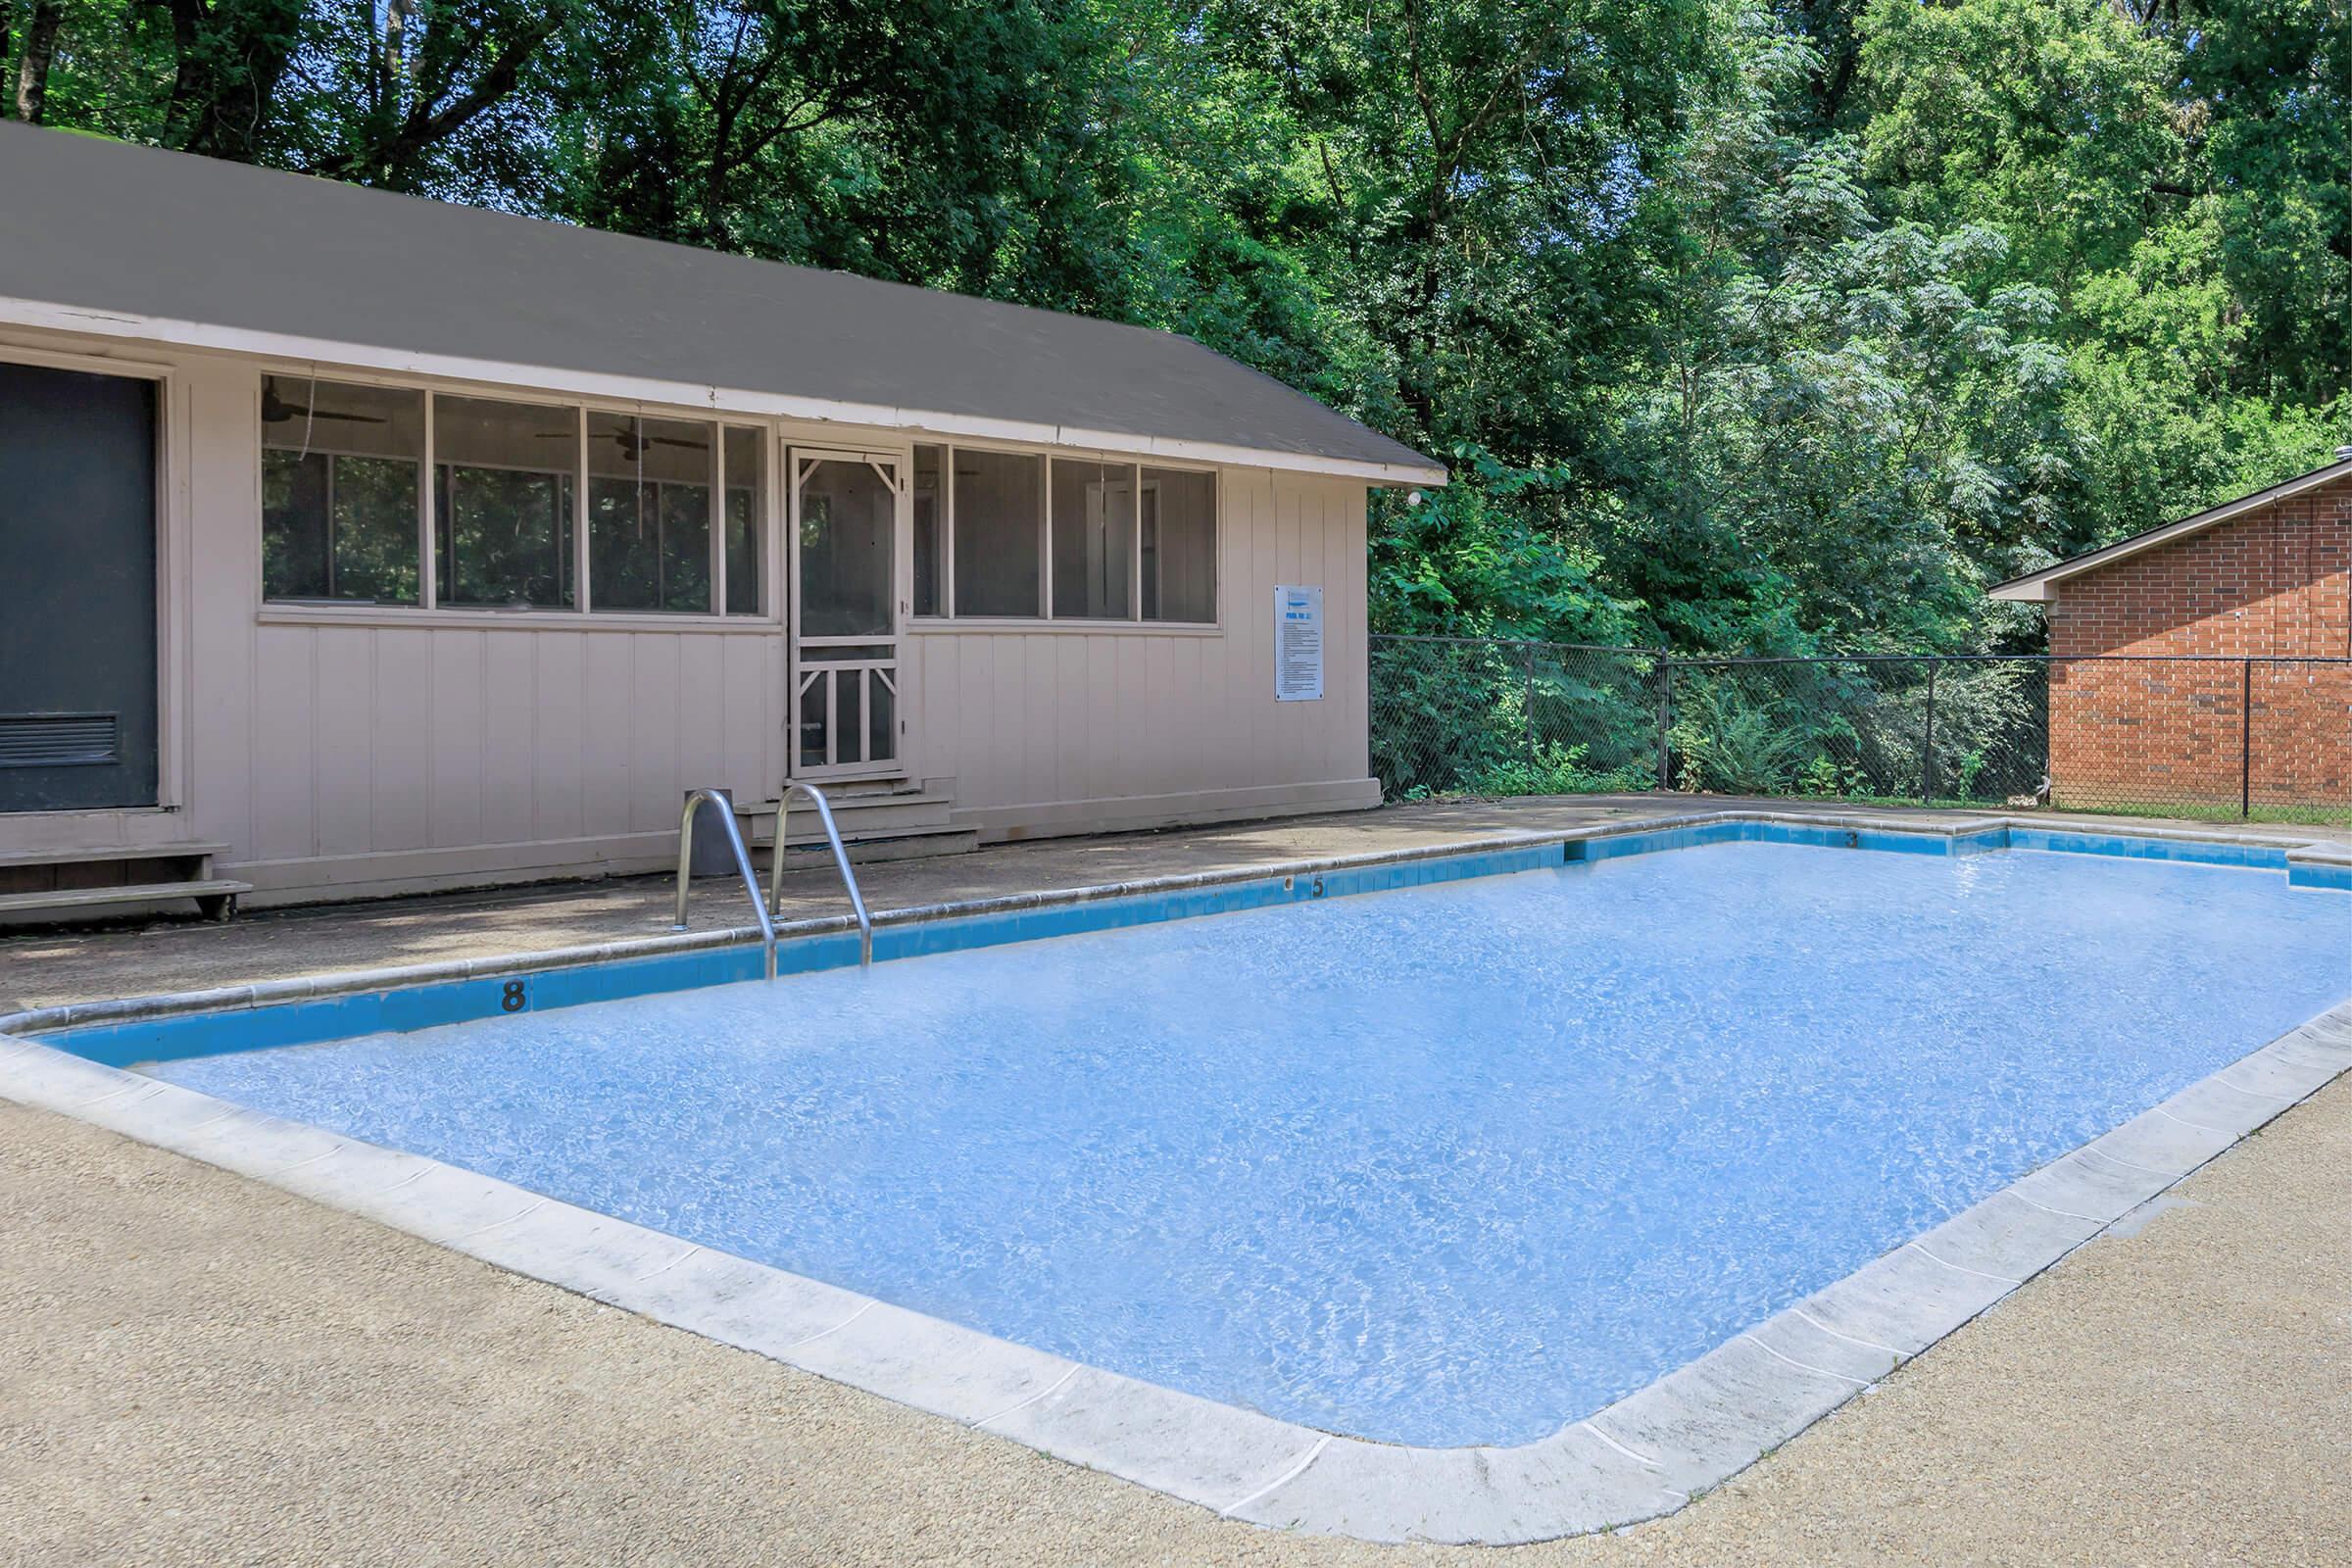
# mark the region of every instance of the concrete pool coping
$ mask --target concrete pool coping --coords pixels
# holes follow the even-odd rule
[[[2332,1009],[1624,1399],[1537,1443],[1508,1448],[1408,1448],[1333,1436],[1097,1370],[541,1197],[501,1181],[256,1112],[27,1041],[0,1041],[0,1094],[153,1143],[633,1311],[966,1423],[1239,1518],[1372,1539],[1509,1543],[1594,1530],[1665,1513],[1746,1465],[2352,1065],[2352,1003]],[[1244,880],[1597,835],[1550,832],[1215,874],[1208,880]],[[1887,830],[1885,821],[1795,813],[1707,813],[1618,828],[1648,832],[1733,816]],[[0,1019],[0,1030],[68,1027],[69,1007]],[[1200,884],[1199,877],[1106,887],[1098,897]],[[189,1011],[237,1005],[216,991],[175,999]],[[377,971],[355,989],[412,983],[414,971]],[[315,980],[268,996],[245,1006],[319,994]],[[2227,833],[2171,835],[2228,844]]]

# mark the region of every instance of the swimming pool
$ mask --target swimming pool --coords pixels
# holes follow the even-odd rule
[[[1747,1436],[1688,1458],[1646,1435],[1643,1400],[1698,1411],[1758,1405],[1791,1431],[2052,1257],[2002,1229],[2044,1227],[2061,1250],[2228,1141],[2180,1092],[2248,1096],[2250,1126],[2337,1068],[2202,1082],[2352,994],[2352,903],[2332,866],[2286,875],[2278,852],[2041,833],[1886,834],[1732,822],[1229,884],[886,930],[882,964],[681,991],[614,966],[535,980],[523,1010],[487,1015],[500,979],[196,1018],[112,1022],[59,1039],[104,1060],[156,1054],[155,1077],[337,1134],[331,1145],[285,1144],[288,1169],[386,1145],[841,1289],[833,1306],[778,1341],[806,1365],[889,1319],[900,1339],[842,1375],[892,1391],[920,1313],[1042,1351],[998,1398],[908,1397],[1245,1516],[1378,1535],[1510,1540],[1644,1516],[1755,1456]],[[1202,1452],[1261,1443],[1209,1481],[1168,1477],[1113,1444],[1024,1428],[1106,1418],[1056,1410],[1092,1368],[1213,1401],[1222,1437],[1166,1431],[1210,1419],[1191,1404],[1156,1405],[1148,1442]],[[1478,1471],[1432,1491],[1525,1494],[1465,1523],[1378,1514],[1381,1466],[1476,1450]],[[1939,1328],[1906,1328],[1870,1273],[1940,1222],[1985,1232],[1922,1253]],[[2113,1129],[2165,1102],[2187,1152],[2113,1143]],[[1799,1409],[1723,1358],[1734,1348],[1805,1386]],[[634,1290],[705,1264],[632,1246]],[[2069,1155],[2076,1189],[2035,1170],[2105,1133],[2109,1155]],[[722,1297],[774,1288],[727,1264],[711,1275]],[[455,1243],[527,1216],[485,1205]],[[1344,1458],[1358,1479],[1337,1503],[1315,1487]],[[1984,1202],[2006,1190],[2019,1218],[1985,1228]]]
[[[1090,1363],[1309,1425],[1398,1444],[1524,1443],[1589,1414],[2345,998],[2346,900],[2249,870],[2034,853],[1927,858],[1746,842],[973,951],[351,1041],[164,1062],[156,1074],[221,1098],[419,1153]]]

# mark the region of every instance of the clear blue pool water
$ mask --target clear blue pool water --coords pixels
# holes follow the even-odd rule
[[[2352,994],[2352,896],[2289,888],[2279,873],[2020,851],[1944,858],[1744,842],[1166,923],[392,1035],[167,1062],[152,1071],[216,1095],[490,1173],[541,1192],[1137,1377],[1348,1434],[1430,1445],[1529,1442],[1602,1406]]]

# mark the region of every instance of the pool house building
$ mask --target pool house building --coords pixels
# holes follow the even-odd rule
[[[0,246],[0,915],[150,903],[160,894],[278,903],[660,868],[673,857],[683,790],[728,787],[756,834],[788,778],[825,785],[863,853],[1368,806],[1364,530],[1369,487],[1442,484],[1436,463],[1178,335],[649,241],[14,124],[0,124],[10,235]]]

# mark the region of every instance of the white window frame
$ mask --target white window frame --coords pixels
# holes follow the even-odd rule
[[[586,612],[586,595],[582,573],[585,561],[579,534],[585,519],[581,470],[568,470],[572,481],[571,524],[575,606],[549,605],[511,607],[443,604],[439,599],[437,573],[438,517],[430,510],[438,501],[439,483],[428,480],[428,514],[423,520],[425,538],[436,556],[435,594],[422,608],[458,613],[503,615],[533,613],[572,616]],[[567,470],[515,464],[469,463],[465,466],[467,469],[562,478]],[[427,418],[433,416],[432,401],[428,398]],[[584,454],[584,442],[575,442],[575,450]]]
[[[384,454],[353,451],[312,443],[301,449],[265,444],[260,448],[264,456],[264,479],[267,483],[267,455],[272,453],[292,453],[304,458],[318,457],[328,460],[325,499],[329,578],[332,582],[334,550],[333,512],[335,496],[335,466],[342,459],[382,462],[422,461],[397,457],[387,458]],[[265,604],[281,606],[355,606],[362,609],[408,610],[421,608],[423,567],[420,562],[419,582],[419,606],[410,606],[380,601],[362,601],[336,597],[309,598],[298,596],[269,597],[264,584]]]
[[[942,454],[938,536],[941,612],[907,617],[904,630],[909,635],[993,631],[1162,635],[1193,635],[1222,632],[1223,571],[1216,570],[1215,618],[1203,621],[1142,618],[1142,496],[1147,484],[1145,468],[1207,473],[1212,476],[1211,556],[1221,569],[1226,497],[1223,466],[1209,463],[1011,442],[931,439],[916,433],[909,446],[936,447]],[[1036,616],[965,615],[957,613],[955,593],[956,490],[954,468],[956,452],[983,452],[1045,459],[1038,532],[1040,612]],[[1053,461],[1128,468],[1135,474],[1128,614],[1122,617],[1056,616],[1053,612]]]
[[[1145,627],[1192,628],[1220,625],[1225,576],[1222,553],[1225,489],[1222,469],[1204,465],[1138,462],[1137,497],[1138,514],[1135,548],[1137,562],[1135,610],[1140,618],[1143,610],[1142,583],[1143,533],[1141,528],[1143,496],[1159,491],[1159,480],[1147,476],[1146,470],[1211,473],[1210,598],[1215,618],[1206,622],[1163,619],[1144,619]],[[1153,551],[1154,576],[1164,581],[1164,544],[1165,514],[1158,519],[1164,542]],[[1160,581],[1154,581],[1154,602],[1161,601]]]
[[[571,628],[611,627],[776,635],[785,623],[784,598],[778,590],[784,530],[776,520],[783,498],[771,454],[782,422],[765,416],[563,394],[523,385],[449,383],[335,366],[264,362],[254,368],[255,503],[252,557],[257,622],[279,624],[375,624],[401,626],[479,626],[485,624]],[[261,578],[260,405],[262,378],[274,375],[283,380],[313,380],[421,393],[424,400],[424,435],[418,485],[419,605],[268,598]],[[437,557],[435,404],[441,396],[570,410],[575,432],[571,520],[575,602],[573,607],[453,606],[441,603]],[[708,612],[599,610],[594,605],[587,532],[588,415],[592,412],[643,418],[710,424],[714,431],[712,609]],[[763,471],[755,491],[766,524],[755,548],[761,576],[757,612],[729,613],[725,608],[723,448],[729,426],[753,433],[762,454]]]
[[[845,432],[782,416],[730,411],[719,405],[682,406],[569,394],[528,385],[446,380],[344,366],[265,360],[255,364],[256,487],[252,558],[258,620],[267,623],[482,626],[612,627],[773,635],[785,628],[790,612],[789,478],[775,455],[781,442],[844,445]],[[1228,491],[1225,466],[1211,461],[997,439],[954,439],[917,430],[891,430],[846,443],[861,449],[896,452],[911,470],[913,446],[937,447],[944,455],[938,542],[942,614],[914,616],[906,603],[900,635],[1003,632],[1095,635],[1207,636],[1222,635]],[[261,582],[258,409],[262,375],[416,391],[426,399],[418,499],[419,605],[411,606],[265,598]],[[572,409],[579,449],[573,484],[575,607],[520,609],[441,605],[436,555],[434,402],[441,395]],[[598,610],[594,603],[587,535],[587,415],[592,412],[709,423],[717,430],[711,612]],[[1038,522],[1040,612],[1034,616],[968,616],[956,614],[954,456],[961,450],[1045,459]],[[1052,614],[1052,466],[1054,459],[1132,467],[1138,475],[1128,617],[1056,617]],[[1146,467],[1211,474],[1215,618],[1204,621],[1142,619],[1141,500]],[[724,448],[730,427],[759,433],[765,467],[758,488],[765,525],[757,549],[761,574],[757,612],[727,612],[724,551]],[[912,536],[903,578],[911,597]]]

